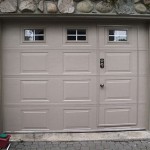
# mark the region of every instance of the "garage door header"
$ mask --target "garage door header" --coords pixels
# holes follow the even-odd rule
[[[11,16],[13,14],[17,14],[21,15],[28,14],[43,15],[41,14],[51,15],[58,14],[56,15],[69,14],[73,14],[78,15],[82,14],[87,15],[97,15],[101,16],[106,15],[110,16],[113,15],[138,15],[142,16],[144,15],[149,16],[150,12],[150,0],[57,0],[8,0],[0,0],[0,16],[6,14]]]

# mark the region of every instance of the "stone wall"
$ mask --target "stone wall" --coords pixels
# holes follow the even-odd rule
[[[2,110],[2,95],[1,91],[2,77],[1,73],[2,67],[0,63],[0,134],[3,130],[3,126],[2,113],[3,113]],[[1,46],[1,21],[0,23],[0,48]],[[1,60],[1,54],[0,56],[0,62]]]
[[[20,14],[26,13],[43,14],[64,14],[68,13],[81,14],[97,14],[101,15],[106,14],[125,14],[129,15],[140,14],[150,14],[150,0],[101,0],[0,0],[0,14],[10,13],[11,14],[17,13]]]

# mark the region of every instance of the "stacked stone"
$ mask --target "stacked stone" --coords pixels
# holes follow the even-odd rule
[[[141,14],[150,13],[150,0],[134,0],[135,6],[135,8],[136,12]]]
[[[62,14],[66,13],[87,14],[89,13],[94,14],[129,14],[143,14],[150,13],[150,0],[117,0],[115,4],[110,0],[0,0],[0,12],[3,13],[38,13],[36,14],[45,13],[43,14],[54,13]]]

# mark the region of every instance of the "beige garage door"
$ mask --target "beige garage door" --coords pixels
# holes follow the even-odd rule
[[[23,23],[7,22],[3,24],[2,45],[2,58],[3,64],[2,68],[3,86],[3,90],[2,94],[3,100],[3,114],[4,122],[3,126],[5,131],[63,131],[98,130],[142,128],[146,128],[147,123],[146,112],[146,91],[140,89],[146,89],[147,72],[146,68],[148,48],[147,43],[147,27],[140,25],[138,27],[134,25],[109,25],[86,24],[52,23],[44,22],[40,25],[38,22],[32,23]],[[142,36],[138,37],[139,33]]]

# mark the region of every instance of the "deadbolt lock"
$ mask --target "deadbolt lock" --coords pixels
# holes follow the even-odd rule
[[[102,57],[100,60],[100,68],[104,68],[104,59]]]

